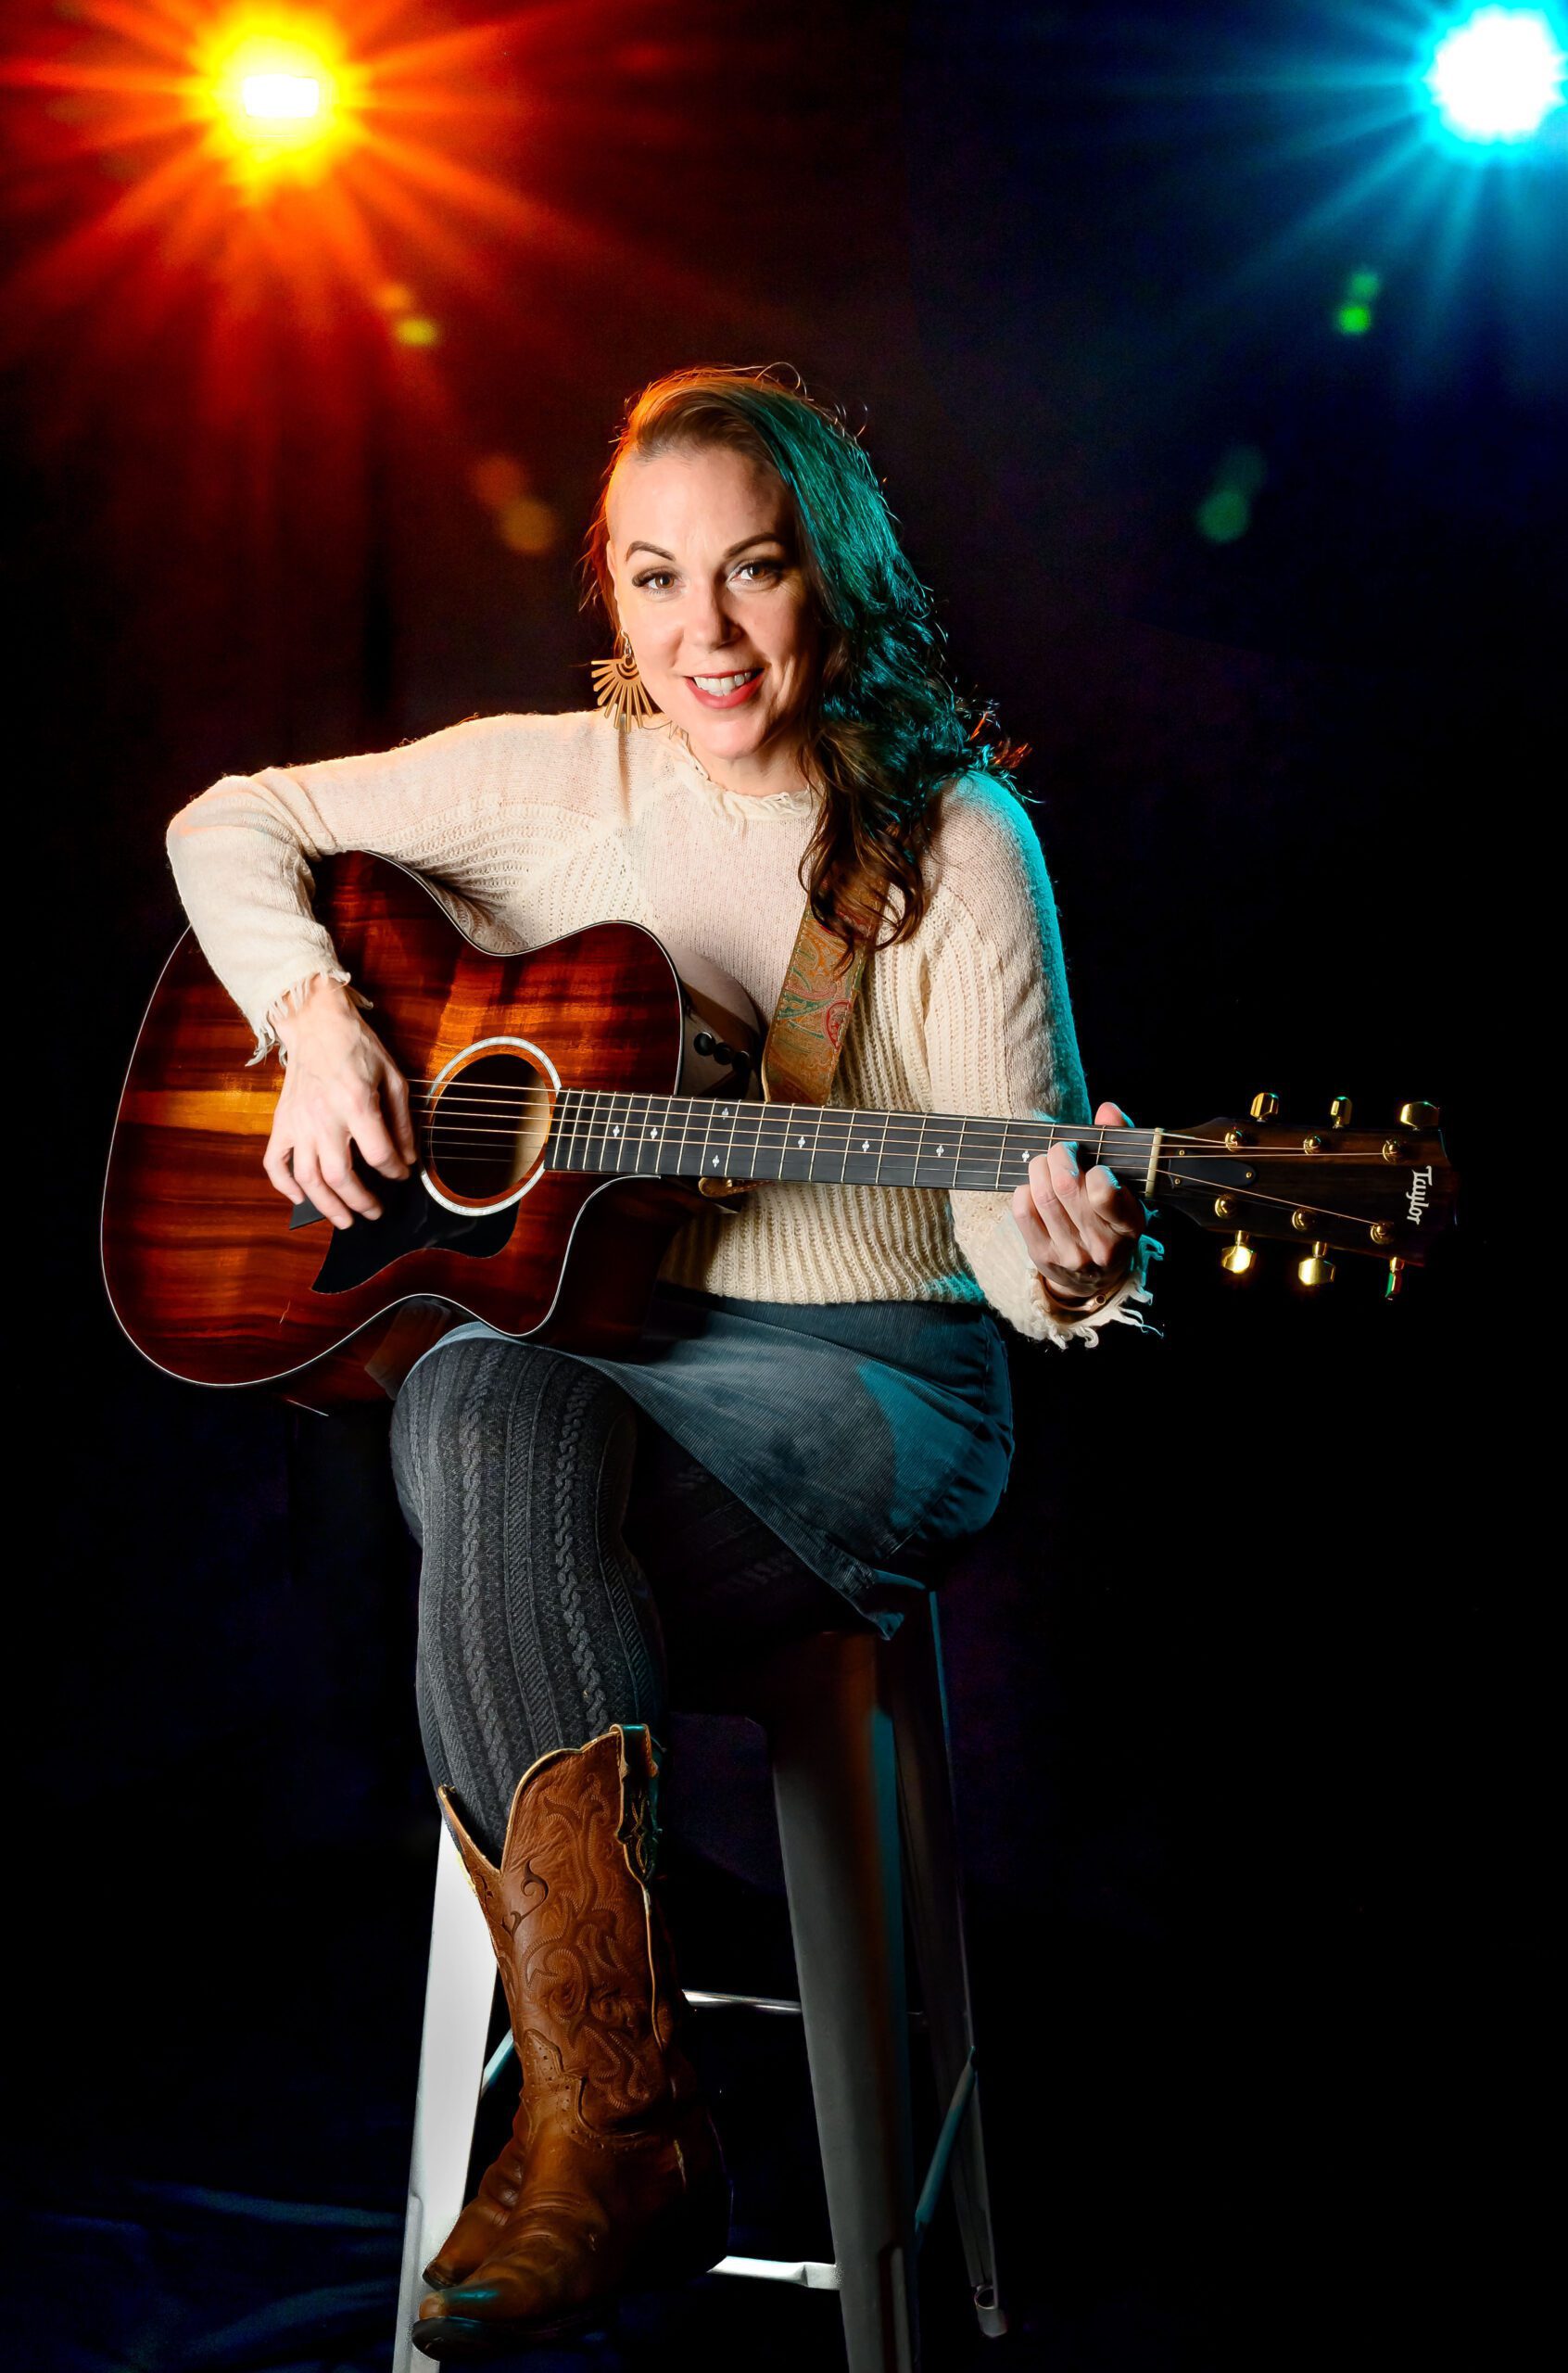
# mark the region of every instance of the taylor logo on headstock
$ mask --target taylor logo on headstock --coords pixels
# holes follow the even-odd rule
[[[1264,1090],[1253,1098],[1246,1120],[1215,1120],[1192,1130],[1161,1134],[1154,1200],[1176,1205],[1207,1228],[1220,1224],[1233,1234],[1221,1255],[1222,1267],[1235,1279],[1255,1274],[1258,1238],[1306,1241],[1295,1269],[1299,1285],[1312,1292],[1334,1280],[1336,1255],[1373,1252],[1387,1262],[1385,1293],[1399,1296],[1410,1269],[1426,1259],[1426,1242],[1451,1217],[1457,1185],[1438,1134],[1439,1108],[1424,1102],[1405,1102],[1386,1130],[1356,1129],[1349,1098],[1333,1098],[1326,1126],[1293,1123],[1283,1117],[1278,1095]]]

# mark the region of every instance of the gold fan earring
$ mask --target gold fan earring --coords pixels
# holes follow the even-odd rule
[[[623,631],[617,638],[613,656],[593,663],[591,672],[597,704],[618,731],[625,733],[644,725],[659,713],[640,677],[628,638]]]

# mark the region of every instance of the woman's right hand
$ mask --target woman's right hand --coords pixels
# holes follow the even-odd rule
[[[417,1157],[407,1084],[340,983],[317,975],[295,1008],[277,1015],[274,1022],[287,1059],[263,1166],[272,1184],[295,1206],[307,1199],[337,1228],[351,1226],[356,1214],[377,1219],[383,1207],[352,1165],[355,1148],[367,1166],[390,1179],[406,1178]]]

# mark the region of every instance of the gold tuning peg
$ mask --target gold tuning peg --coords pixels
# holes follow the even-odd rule
[[[1221,1255],[1221,1267],[1234,1276],[1244,1275],[1251,1270],[1256,1261],[1256,1255],[1246,1230],[1237,1230],[1232,1244],[1225,1249]]]
[[[1392,1301],[1399,1297],[1403,1291],[1407,1263],[1397,1255],[1389,1259],[1385,1288],[1385,1300]]]
[[[1259,1091],[1253,1098],[1250,1107],[1251,1117],[1259,1122],[1276,1116],[1280,1109],[1280,1099],[1277,1094],[1271,1091]]]
[[[1397,1115],[1398,1124],[1415,1130],[1426,1130],[1436,1126],[1440,1118],[1440,1109],[1429,1103],[1417,1101],[1401,1104]]]
[[[1335,1269],[1327,1257],[1330,1248],[1324,1240],[1314,1240],[1309,1254],[1297,1263],[1297,1275],[1302,1285],[1310,1289],[1316,1289],[1333,1281]]]
[[[1353,1116],[1353,1102],[1348,1097],[1336,1097],[1332,1101],[1330,1110],[1331,1121],[1334,1127],[1340,1128],[1349,1125]]]

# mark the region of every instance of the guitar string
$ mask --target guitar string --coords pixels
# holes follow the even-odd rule
[[[1295,1145],[1227,1147],[1222,1140],[1186,1133],[1133,1126],[1124,1131],[1093,1123],[1039,1123],[1039,1132],[1052,1132],[1052,1142],[1081,1144],[1095,1137],[1106,1153],[1159,1135],[1163,1147],[1222,1160],[1291,1160],[1363,1163],[1375,1159],[1368,1150],[1338,1149],[1326,1145],[1311,1152]],[[884,1127],[885,1135],[929,1130],[939,1121],[969,1132],[1028,1130],[1027,1116],[961,1115],[873,1111],[864,1108],[768,1105],[749,1102],[739,1107],[739,1130],[754,1118],[758,1128],[799,1128],[808,1120]],[[528,1105],[541,1102],[552,1109],[563,1100],[543,1092],[525,1098],[510,1121],[499,1119],[487,1130],[492,1108],[471,1109],[465,1100],[448,1092],[426,1119],[434,1122],[448,1104],[458,1105],[457,1118],[472,1130],[505,1137],[525,1123]],[[667,1130],[688,1129],[718,1108],[711,1098],[666,1098],[660,1091],[608,1090],[567,1092],[575,1096],[667,1103]],[[587,1113],[579,1102],[551,1132],[552,1143],[576,1142],[603,1134],[612,1124],[624,1128],[630,1112],[614,1124],[609,1112]]]
[[[441,1091],[415,1083],[410,1095],[440,1106],[456,1103],[467,1108],[474,1098],[512,1099],[519,1113],[542,1101],[552,1108],[569,1097],[576,1098],[570,1125],[578,1134],[598,1134],[602,1116],[584,1114],[587,1099],[642,1099],[689,1110],[691,1118],[719,1106],[716,1097],[683,1097],[669,1091],[636,1089],[566,1089],[558,1094],[546,1087],[519,1088],[504,1083],[458,1083]],[[1232,1148],[1220,1140],[1187,1131],[1160,1130],[1163,1143],[1195,1149],[1210,1148],[1218,1156],[1352,1161],[1369,1160],[1367,1152],[1336,1148],[1328,1141],[1309,1154],[1302,1146],[1249,1145]],[[870,1115],[892,1120],[905,1127],[927,1125],[939,1119],[970,1128],[1027,1126],[1028,1116],[899,1113]],[[743,1118],[760,1114],[765,1122],[793,1114],[851,1119],[868,1110],[865,1108],[775,1105],[752,1099],[737,1099],[737,1109]],[[1152,1136],[1154,1130],[1134,1124],[1123,1132],[1112,1123],[1039,1122],[1040,1128],[1062,1132],[1057,1142],[1097,1136],[1108,1143],[1124,1135],[1129,1138]],[[477,1107],[487,1113],[497,1108],[487,1102]]]
[[[608,1153],[613,1127],[620,1148],[642,1147],[652,1140],[641,1130],[627,1134],[606,1119],[552,1129],[545,1141],[553,1151],[572,1150],[598,1140]],[[818,1129],[811,1150],[814,1156],[829,1159],[836,1153],[848,1157],[857,1152],[880,1157],[906,1158],[912,1150],[907,1144],[900,1144],[891,1129],[857,1148],[833,1133],[824,1142]],[[514,1141],[518,1129],[505,1126],[487,1126],[463,1114],[439,1127],[438,1143],[447,1144],[491,1139],[502,1142]],[[982,1161],[1011,1155],[1014,1149],[975,1141],[950,1158],[945,1150],[917,1145],[915,1149],[921,1161]],[[701,1115],[701,1107],[683,1125],[677,1117],[657,1136],[662,1149],[673,1142],[683,1151],[689,1140],[711,1150],[713,1133],[711,1125],[699,1131],[695,1125]],[[744,1142],[741,1129],[729,1132],[730,1154],[789,1153],[790,1146],[779,1143],[778,1120],[771,1138],[760,1127],[756,1138]],[[1161,1155],[1169,1148],[1180,1159],[1204,1158],[1203,1149],[1212,1146],[1212,1140],[1173,1145],[1167,1135],[1161,1140]],[[1321,1157],[1297,1154],[1289,1148],[1246,1148],[1246,1156],[1319,1162]],[[1126,1150],[1143,1160],[1148,1148],[1136,1144],[1140,1136],[1152,1140],[1155,1132],[1129,1132]],[[1097,1159],[1116,1164],[1122,1149],[1112,1143],[1099,1148]],[[1330,1158],[1372,1168],[1372,1157],[1347,1154]],[[806,1134],[800,1122],[783,1123],[783,1134]],[[1233,1161],[1241,1157],[1216,1147],[1211,1158]],[[1229,1181],[1194,1181],[1185,1183],[1215,1186],[1231,1191]],[[1081,1132],[1076,1137],[1067,1136],[1055,1141],[1082,1144],[1089,1132]],[[910,1123],[901,1134],[919,1138],[921,1131]],[[979,1136],[975,1123],[965,1123],[966,1133]],[[1017,1124],[998,1122],[989,1125],[1005,1129]],[[815,1108],[798,1108],[807,1112]]]
[[[454,1104],[488,1114],[498,1109],[487,1098],[509,1098],[519,1113],[541,1102],[552,1108],[571,1097],[577,1100],[571,1112],[572,1128],[596,1134],[603,1116],[585,1112],[588,1099],[645,1099],[689,1112],[690,1117],[719,1108],[717,1098],[680,1096],[667,1091],[617,1088],[550,1090],[477,1082],[439,1091],[415,1086],[410,1091],[423,1101],[434,1098],[436,1108]],[[1309,1154],[1302,1145],[1261,1145],[1228,1148],[1222,1140],[1168,1128],[1160,1132],[1164,1144],[1211,1148],[1216,1154],[1344,1161],[1366,1161],[1368,1153],[1336,1148],[1327,1141]],[[1030,1116],[872,1112],[871,1119],[891,1119],[904,1126],[927,1125],[938,1119],[970,1128],[1026,1126]],[[828,1115],[845,1121],[868,1112],[868,1108],[770,1104],[753,1099],[737,1099],[737,1110],[744,1120],[758,1115],[764,1122],[792,1114]],[[1094,1136],[1110,1143],[1119,1136],[1148,1137],[1154,1130],[1133,1124],[1124,1132],[1114,1124],[1039,1121],[1038,1125],[1079,1141]]]
[[[712,1139],[712,1114],[717,1107],[716,1098],[666,1098],[656,1090],[565,1090],[558,1099],[543,1085],[520,1088],[513,1083],[455,1082],[443,1092],[431,1084],[413,1084],[412,1092],[425,1101],[435,1098],[436,1110],[425,1118],[436,1122],[443,1105],[459,1104],[458,1127],[449,1121],[441,1133],[449,1161],[480,1164],[484,1154],[460,1154],[449,1148],[486,1136],[503,1138],[514,1136],[529,1107],[544,1102],[550,1110],[567,1095],[577,1099],[564,1124],[552,1128],[547,1141],[553,1152],[567,1152],[599,1136],[602,1151],[608,1151],[608,1131],[614,1125],[608,1111],[587,1111],[587,1098],[615,1100],[646,1098],[681,1109],[669,1112],[664,1145],[679,1124],[678,1159],[688,1153],[687,1137],[701,1119],[704,1150]],[[730,1132],[729,1158],[733,1162],[739,1151],[753,1160],[776,1152],[785,1157],[790,1148],[777,1142],[778,1130],[800,1130],[807,1114],[817,1120],[810,1160],[830,1160],[837,1149],[848,1160],[852,1147],[835,1143],[833,1131],[825,1146],[820,1142],[824,1114],[844,1122],[846,1128],[866,1125],[855,1107],[772,1107],[744,1098],[738,1114],[740,1126]],[[874,1116],[882,1123],[876,1153],[879,1161],[906,1159],[912,1136],[916,1161],[948,1158],[928,1152],[923,1143],[935,1120],[946,1120],[980,1140],[986,1131],[1017,1129],[1020,1116],[981,1116],[889,1114]],[[1160,1132],[1162,1146],[1192,1157],[1206,1153],[1216,1159],[1241,1154],[1261,1161],[1299,1160],[1363,1163],[1370,1158],[1363,1152],[1321,1147],[1309,1155],[1304,1148],[1258,1146],[1230,1148],[1215,1138],[1197,1138],[1186,1133]],[[1113,1130],[1103,1125],[1052,1123],[1040,1124],[1052,1132],[1052,1141],[1081,1145],[1091,1136],[1098,1137],[1096,1164],[1118,1160]],[[1255,1202],[1286,1205],[1355,1225],[1370,1225],[1366,1219],[1290,1197],[1271,1196],[1243,1185],[1227,1187],[1227,1191]],[[988,1163],[993,1154],[1000,1164],[1012,1149],[978,1141],[955,1157],[955,1163]],[[508,1098],[514,1108],[512,1121],[487,1127],[478,1115],[494,1113],[494,1098]],[[1208,1187],[1224,1181],[1183,1180],[1174,1171],[1167,1173],[1169,1187]],[[736,1140],[754,1117],[757,1135],[750,1146],[737,1147]],[[1157,1132],[1130,1129],[1127,1136],[1134,1142],[1140,1135],[1152,1140]],[[879,1183],[844,1179],[817,1182],[852,1185]],[[603,1173],[577,1174],[639,1174],[613,1169]],[[765,1141],[771,1123],[776,1142]],[[570,1162],[554,1162],[554,1169],[568,1170]],[[475,1091],[484,1091],[475,1109],[474,1101]],[[642,1143],[640,1136],[622,1143]],[[995,1190],[1001,1189],[1000,1167]]]
[[[1257,1194],[1246,1189],[1235,1190],[1237,1199],[1269,1205],[1280,1210],[1289,1209],[1301,1211],[1316,1222],[1337,1221],[1347,1226],[1369,1229],[1373,1225],[1382,1224],[1370,1214],[1356,1214],[1332,1208],[1299,1202],[1295,1198],[1281,1198]],[[456,1157],[450,1166],[456,1168],[481,1166],[483,1157]],[[875,1186],[875,1181],[841,1181],[815,1182],[818,1184],[842,1184],[848,1186]],[[637,1176],[637,1173],[607,1174],[580,1173],[565,1174],[557,1172],[553,1174],[627,1176]],[[1301,1241],[1308,1241],[1308,1230],[1299,1232]],[[514,1180],[510,1182],[508,1191],[520,1181]],[[1284,1241],[1296,1240],[1294,1236]],[[1360,1248],[1347,1248],[1354,1251]],[[483,1199],[474,1199],[482,1203]],[[760,1183],[779,1183],[765,1181]]]
[[[1369,1226],[1374,1224],[1375,1215],[1351,1213],[1330,1206],[1321,1206],[1295,1196],[1280,1197],[1250,1186],[1227,1186],[1226,1194],[1239,1200],[1266,1204],[1276,1208],[1300,1210],[1320,1219],[1336,1219],[1354,1226]],[[558,1174],[617,1176],[657,1175],[661,1174],[611,1170],[603,1172],[589,1170],[573,1172],[558,1164],[549,1164]],[[1201,1191],[1212,1191],[1213,1182],[1182,1178],[1174,1169],[1165,1175],[1168,1187],[1196,1186]],[[449,1158],[452,1166],[471,1167],[489,1166],[487,1155],[480,1153],[454,1153]],[[820,1180],[810,1183],[850,1186],[911,1183],[895,1181],[882,1182],[844,1178],[840,1180]],[[666,1175],[680,1177],[689,1174],[677,1169]],[[764,1178],[760,1183],[786,1183]]]
[[[973,1141],[953,1155],[920,1143],[920,1131],[911,1126],[897,1134],[888,1130],[858,1148],[831,1134],[825,1140],[817,1131],[808,1150],[811,1158],[830,1161],[834,1155],[931,1163],[940,1161],[964,1165],[1020,1158],[1012,1148]],[[613,1141],[620,1150],[643,1148],[652,1141],[642,1133],[618,1134],[613,1141],[608,1123],[552,1129],[545,1141],[554,1155],[568,1154],[599,1140],[601,1151],[608,1155]],[[753,1139],[739,1130],[728,1133],[727,1158],[734,1161],[792,1151],[776,1128],[770,1136],[760,1131]],[[518,1130],[506,1127],[487,1127],[461,1119],[440,1128],[436,1143],[514,1142]],[[656,1138],[662,1152],[673,1143],[678,1151],[714,1151],[713,1130],[673,1122]],[[1168,1136],[1162,1140],[1161,1155],[1169,1151],[1178,1159],[1238,1160],[1220,1148],[1206,1155],[1208,1141],[1173,1145]],[[1247,1148],[1247,1160],[1319,1161],[1319,1157],[1296,1154],[1289,1149]],[[1091,1167],[1128,1168],[1120,1148],[1109,1146],[1099,1149]],[[1221,1179],[1192,1179],[1182,1183],[1225,1192],[1247,1192],[1246,1184]],[[1369,1169],[1377,1168],[1373,1157],[1345,1154],[1334,1159]],[[1125,1149],[1137,1166],[1146,1161],[1146,1148],[1131,1145]],[[782,1136],[805,1134],[797,1123],[785,1123]],[[1082,1136],[1064,1137],[1054,1142],[1082,1144]],[[555,1167],[567,1168],[570,1162],[558,1161]],[[1157,1167],[1163,1172],[1169,1169],[1163,1159]],[[1385,1165],[1389,1171],[1407,1165]]]

